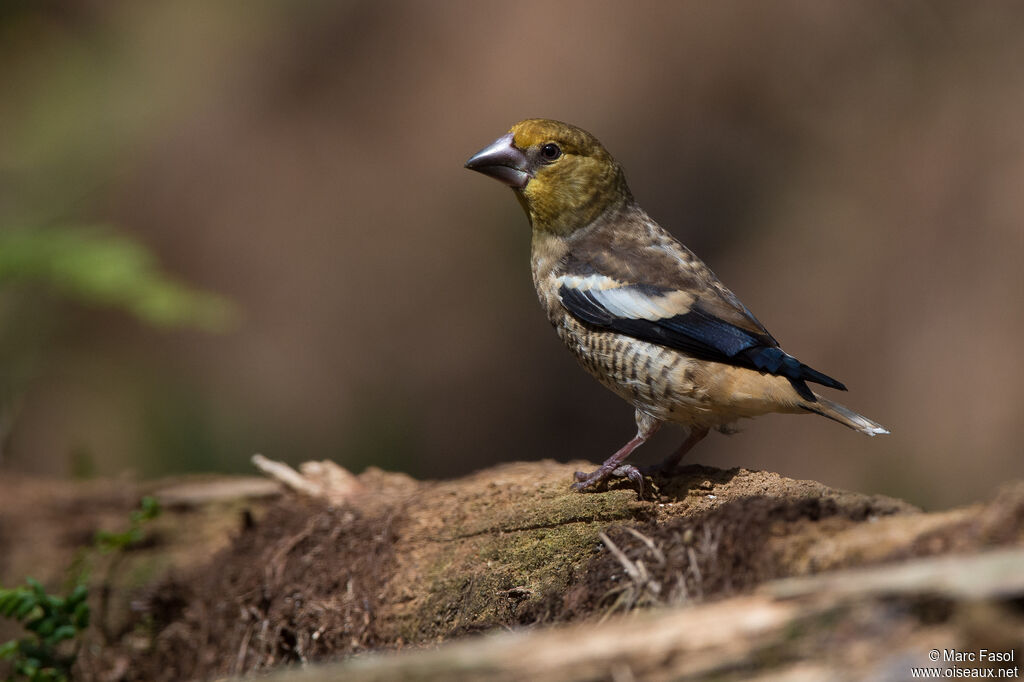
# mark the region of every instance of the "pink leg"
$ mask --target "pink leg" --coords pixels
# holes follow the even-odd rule
[[[571,486],[573,490],[582,491],[609,478],[613,473],[634,450],[645,442],[658,430],[662,422],[637,409],[636,414],[637,432],[636,436],[605,461],[599,468],[589,474],[585,472],[575,472],[576,483]]]
[[[705,428],[693,428],[680,446],[670,455],[661,462],[655,466],[641,469],[644,473],[655,473],[670,474],[689,451],[708,434],[709,429]]]

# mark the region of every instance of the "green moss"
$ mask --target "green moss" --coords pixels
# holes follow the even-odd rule
[[[582,495],[553,489],[551,496],[541,494],[531,498],[529,508],[512,510],[503,515],[479,514],[460,527],[451,528],[451,541],[435,559],[427,573],[427,598],[405,634],[428,639],[446,636],[459,632],[483,630],[516,622],[516,612],[530,612],[522,607],[563,593],[569,584],[575,570],[591,557],[599,541],[598,534],[610,524],[634,519],[649,512],[649,505],[638,501],[634,490],[620,490],[598,495]],[[489,523],[474,521],[489,517]]]

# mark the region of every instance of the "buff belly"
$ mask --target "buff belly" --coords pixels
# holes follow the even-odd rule
[[[800,412],[800,398],[786,379],[724,364],[691,358],[678,351],[620,334],[590,329],[567,315],[554,323],[560,337],[584,368],[608,388],[628,402],[657,419],[694,427],[718,428],[745,417],[753,417],[771,412]]]

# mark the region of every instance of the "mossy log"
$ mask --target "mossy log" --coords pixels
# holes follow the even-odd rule
[[[498,679],[516,679],[528,661],[531,679],[746,678],[802,666],[851,665],[819,649],[838,623],[854,642],[873,622],[897,633],[888,638],[861,636],[865,646],[917,646],[922,633],[942,625],[944,641],[963,643],[987,623],[1000,632],[1022,633],[1018,604],[1024,586],[954,562],[945,570],[979,586],[976,594],[935,592],[942,578],[909,578],[904,586],[844,592],[826,579],[852,567],[882,566],[879,575],[895,576],[895,565],[911,570],[922,557],[951,555],[1024,567],[1021,554],[985,554],[1024,545],[1024,485],[1010,485],[990,503],[926,515],[900,500],[847,492],[766,472],[686,466],[674,478],[649,481],[643,498],[626,484],[592,494],[571,493],[567,486],[577,465],[539,462],[502,465],[455,481],[422,482],[372,469],[355,478],[332,465],[310,464],[301,473],[265,468],[293,490],[259,479],[182,480],[166,482],[73,484],[20,480],[0,502],[0,574],[6,584],[30,574],[56,585],[76,551],[97,528],[117,528],[142,494],[154,494],[166,507],[143,542],[127,552],[114,576],[99,562],[92,579],[113,605],[79,657],[79,678],[139,680],[206,679],[299,663],[323,662],[373,650],[376,654],[304,671],[285,670],[281,679],[475,679],[487,670]],[[418,650],[483,632],[516,631],[445,646],[431,653]],[[767,625],[752,635],[746,628],[759,614]],[[1001,646],[1002,635],[983,645]]]

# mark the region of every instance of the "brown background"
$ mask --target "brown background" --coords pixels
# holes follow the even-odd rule
[[[1024,476],[1024,366],[1019,358],[1024,322],[1024,5],[1008,2],[443,3],[267,1],[81,2],[10,3],[0,14],[0,226],[52,221],[110,223],[152,247],[167,271],[233,298],[243,312],[239,326],[223,335],[149,329],[116,312],[73,308],[25,401],[1,467],[66,476],[83,458],[97,474],[247,469],[253,451],[289,461],[330,458],[357,470],[370,463],[427,477],[449,476],[508,459],[602,459],[632,434],[631,410],[577,368],[546,323],[529,284],[527,223],[508,189],[461,169],[466,158],[523,117],[564,119],[593,131],[620,160],[642,205],[710,264],[792,354],[848,384],[843,402],[890,427],[893,435],[870,440],[820,418],[768,417],[702,443],[692,461],[759,468],[935,506],[978,499],[1007,479]],[[652,460],[672,447],[674,435],[660,435],[639,458]]]

